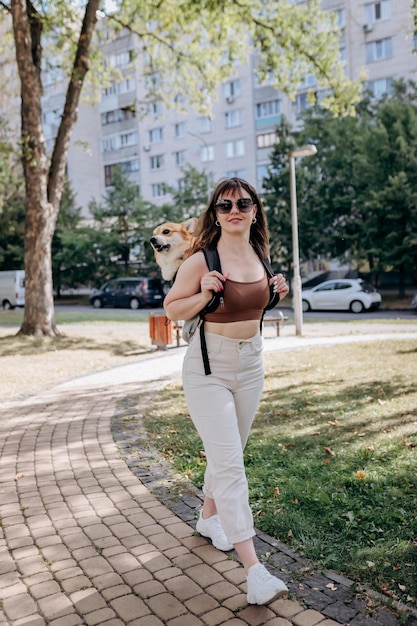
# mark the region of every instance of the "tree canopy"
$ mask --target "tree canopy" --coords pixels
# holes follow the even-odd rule
[[[25,247],[26,303],[21,334],[50,335],[59,334],[54,321],[51,246],[64,186],[68,147],[77,117],[77,109],[87,73],[92,68],[92,76],[97,75],[96,59],[100,56],[96,27],[98,19],[105,26],[97,32],[107,36],[113,27],[115,31],[125,29],[133,33],[139,40],[140,57],[137,62],[145,78],[150,99],[157,95],[172,106],[176,94],[188,94],[187,104],[208,112],[217,86],[232,75],[237,64],[247,62],[251,53],[256,51],[260,78],[270,78],[271,84],[292,95],[306,74],[315,73],[317,85],[311,95],[313,100],[317,89],[327,90],[321,106],[330,106],[335,113],[350,112],[359,92],[359,85],[351,83],[344,73],[343,64],[338,61],[339,43],[334,14],[320,10],[320,0],[311,0],[305,5],[295,5],[285,1],[259,0],[169,0],[155,4],[152,0],[127,0],[112,3],[112,12],[107,11],[108,3],[97,0],[79,1],[51,0],[47,3],[28,0],[3,0],[0,4],[1,16],[11,16],[17,66],[21,84],[21,153],[26,193]],[[42,124],[42,95],[45,70],[61,79],[68,75],[65,103],[52,154],[47,153]]]
[[[335,118],[321,109],[311,109],[303,117],[303,130],[297,133],[290,133],[284,122],[278,132],[282,141],[274,147],[268,177],[265,184],[270,226],[274,244],[291,241],[291,224],[288,155],[293,144],[315,143],[319,148],[316,156],[299,160],[297,168],[297,186],[300,256],[304,262],[322,256],[353,262],[360,269],[372,272],[376,281],[382,271],[398,271],[400,278],[400,295],[404,295],[405,273],[417,275],[417,89],[415,82],[399,82],[395,84],[393,94],[377,101],[366,97],[357,105],[355,117]],[[293,250],[283,247],[283,259],[289,267]]]

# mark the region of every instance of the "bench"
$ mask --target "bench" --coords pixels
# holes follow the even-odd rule
[[[172,328],[175,333],[176,346],[178,347],[181,345],[182,333],[182,329],[184,324],[184,320],[179,320],[177,321],[172,321]]]
[[[272,314],[268,314],[264,316],[263,323],[266,324],[276,324],[277,337],[280,336],[280,329],[289,318],[283,314],[279,309]]]

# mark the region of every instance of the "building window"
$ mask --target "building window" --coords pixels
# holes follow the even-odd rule
[[[336,20],[338,28],[341,29],[345,28],[345,10],[343,9],[340,9],[336,10]]]
[[[184,150],[180,151],[175,152],[175,163],[177,166],[181,166],[185,165],[186,161],[185,154],[186,156],[186,151]]]
[[[201,147],[201,159],[203,162],[212,161],[214,160],[214,146],[212,145],[206,145]]]
[[[300,113],[305,110],[311,107],[311,105],[308,101],[308,94],[306,93],[301,93],[296,96],[295,106],[297,114],[298,113]]]
[[[122,108],[109,111],[101,114],[101,125],[103,126],[111,124],[120,122],[131,119],[135,117],[135,112],[134,108]]]
[[[212,120],[207,116],[205,116],[200,118],[199,123],[199,132],[203,134],[212,132]]]
[[[107,87],[102,90],[103,97],[113,95],[126,93],[135,90],[135,80],[131,78],[126,78],[117,83],[113,82]]]
[[[112,186],[115,170],[118,166],[123,174],[129,174],[134,172],[139,171],[139,159],[133,159],[125,162],[111,164],[104,167],[105,181],[105,187]]]
[[[175,137],[178,138],[184,138],[186,135],[186,123],[184,122],[179,123],[175,124]]]
[[[261,149],[264,148],[269,148],[278,143],[278,137],[276,132],[270,132],[272,133],[268,133],[257,135],[257,148]]]
[[[231,128],[239,126],[242,124],[242,113],[241,109],[237,109],[237,110],[230,111],[225,113],[225,128]]]
[[[165,184],[163,183],[155,183],[157,184],[152,184],[152,197],[157,198],[162,197],[166,195],[166,191]]]
[[[134,132],[120,134],[109,137],[103,139],[102,144],[102,148],[103,152],[109,152],[121,149],[122,148],[138,144],[138,134],[135,130]]]
[[[245,153],[245,149],[244,140],[237,140],[235,141],[227,142],[226,147],[226,154],[228,158],[243,156]]]
[[[381,0],[380,2],[376,2],[370,3],[365,5],[365,23],[371,24],[378,21],[383,21],[387,20],[391,18],[391,0]]]
[[[273,117],[280,114],[280,101],[277,99],[268,101],[256,104],[255,115],[257,119],[269,117]]]
[[[232,178],[236,177],[244,179],[246,179],[246,174],[244,169],[240,169],[236,170],[228,170],[226,174],[227,178]]]
[[[392,78],[384,78],[368,82],[368,88],[372,93],[373,96],[378,99],[384,97],[382,96],[389,95],[392,91]]]
[[[386,38],[366,44],[366,62],[370,63],[393,57],[392,56],[392,38]]]
[[[181,178],[177,180],[177,188],[179,192],[184,192],[185,190],[185,179],[183,178]]]
[[[113,67],[121,68],[126,67],[131,64],[134,59],[134,54],[133,50],[129,50],[131,51],[127,51],[111,55],[109,58],[109,64]]]
[[[261,190],[265,189],[264,188],[265,180],[267,179],[268,175],[268,167],[266,164],[262,164],[257,167],[257,171],[258,187]]]
[[[162,114],[163,107],[162,102],[161,100],[157,100],[148,104],[147,109],[148,116],[149,115],[154,116],[158,116]]]
[[[153,170],[158,170],[163,168],[164,166],[164,155],[157,155],[155,156],[151,156],[150,159],[150,169]]]
[[[159,128],[150,129],[149,132],[149,140],[151,144],[159,143],[163,141],[163,131],[162,127],[157,127]]]
[[[234,98],[241,95],[241,83],[240,79],[235,79],[229,81],[224,84],[223,89],[223,94],[225,99],[229,102],[233,102]]]

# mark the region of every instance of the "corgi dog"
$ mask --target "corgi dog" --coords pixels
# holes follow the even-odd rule
[[[163,279],[168,281],[173,279],[181,263],[186,257],[189,250],[194,240],[193,234],[196,228],[198,220],[195,216],[185,221],[180,223],[167,222],[160,225],[155,228],[150,239],[150,243],[154,251],[155,260],[161,270]]]

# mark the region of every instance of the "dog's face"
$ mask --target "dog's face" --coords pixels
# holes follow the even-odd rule
[[[153,248],[156,262],[161,269],[162,275],[165,280],[172,280],[191,246],[195,237],[193,235],[199,219],[193,217],[184,222],[178,223],[169,222],[161,224],[154,229],[150,242]]]

